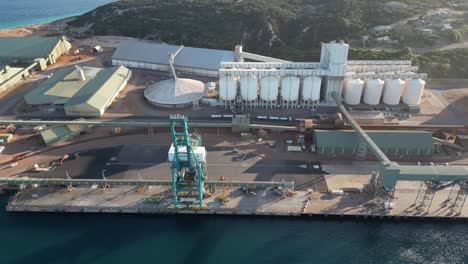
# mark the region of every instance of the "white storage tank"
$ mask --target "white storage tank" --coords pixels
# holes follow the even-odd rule
[[[240,80],[240,91],[242,99],[248,101],[252,101],[257,99],[258,95],[258,78],[252,75],[247,75],[249,76],[242,76]]]
[[[304,101],[319,101],[320,99],[321,86],[322,82],[322,78],[321,78],[317,76],[308,76],[303,79],[302,96],[302,97]]]
[[[410,79],[406,81],[406,86],[405,91],[403,97],[403,101],[405,104],[412,105],[418,105],[420,102],[421,98],[425,85],[425,81],[421,79]]]
[[[376,78],[378,79],[370,79],[366,80],[366,85],[364,91],[363,101],[365,104],[372,105],[379,105],[382,94],[384,85],[384,81],[380,79]]]
[[[219,96],[221,100],[229,101],[234,100],[236,99],[237,91],[237,84],[238,80],[236,77],[228,76],[222,76],[220,77],[219,88]]]
[[[405,82],[402,80],[398,78],[399,79],[387,79],[385,82],[384,90],[383,94],[382,101],[384,104],[393,105],[398,105],[400,102],[401,97],[403,93]]]
[[[279,93],[279,77],[273,76],[266,76],[261,78],[261,85],[260,98],[265,101],[276,101]]]
[[[282,79],[281,84],[281,95],[283,100],[288,101],[294,101],[298,100],[299,96],[300,80],[300,78],[295,76],[287,76]]]
[[[343,93],[344,91],[344,99],[345,103],[351,105],[355,105],[359,104],[361,99],[364,83],[364,81],[358,78],[353,78],[355,79],[350,79],[345,82],[344,88]]]

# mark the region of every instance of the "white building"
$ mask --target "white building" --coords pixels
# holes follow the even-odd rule
[[[112,60],[113,65],[121,65],[129,67],[162,71],[170,71],[168,55],[171,53],[175,53],[179,50],[180,46],[151,43],[139,41],[124,41],[119,46],[113,55]],[[231,51],[199,48],[183,47],[175,58],[174,65],[177,72],[206,76],[210,76],[214,77],[218,76],[218,72],[221,62],[233,62],[235,58],[235,52]]]

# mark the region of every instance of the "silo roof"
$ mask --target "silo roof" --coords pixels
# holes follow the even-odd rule
[[[113,55],[113,59],[139,62],[168,65],[168,56],[170,53],[174,53],[181,47],[175,45],[161,44],[138,41],[133,41],[129,40],[121,43]],[[235,52],[231,51],[201,48],[185,47],[178,53],[175,59],[174,66],[205,69],[208,70],[218,70],[221,62],[234,62],[235,58]]]
[[[145,89],[144,94],[147,99],[151,102],[159,104],[169,105],[186,104],[202,98],[206,94],[205,85],[201,82],[197,80],[181,78],[177,78],[176,80],[174,79],[165,80],[154,84]]]

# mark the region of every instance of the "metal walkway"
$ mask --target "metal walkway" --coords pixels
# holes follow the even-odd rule
[[[0,183],[4,184],[17,185],[27,184],[50,185],[106,185],[106,184],[120,186],[172,186],[172,181],[137,180],[123,180],[101,179],[73,179],[51,178],[35,178],[23,177],[21,178],[0,178]],[[292,182],[271,182],[257,181],[253,182],[231,181],[206,181],[205,184],[208,187],[234,187],[257,188],[255,187],[264,188],[270,188],[279,187],[293,189],[295,184]]]

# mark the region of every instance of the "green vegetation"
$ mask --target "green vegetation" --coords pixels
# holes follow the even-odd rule
[[[121,0],[96,9],[81,16],[70,24],[74,26],[91,25],[86,34],[105,35],[118,35],[161,40],[165,42],[195,46],[232,49],[236,44],[241,43],[250,51],[271,55],[281,51],[283,47],[292,48],[291,52],[318,47],[320,43],[340,38],[347,40],[360,39],[361,34],[374,26],[389,24],[427,9],[441,6],[444,1],[410,0],[400,0],[409,8],[392,8],[385,6],[386,0],[248,0],[243,1],[233,0]]]
[[[423,11],[465,1],[466,0],[440,0],[436,1],[418,0],[398,0],[400,7],[388,6],[388,0],[191,0],[121,0],[98,8],[79,17],[69,25],[77,27],[86,26],[87,30],[76,37],[84,37],[92,35],[118,35],[157,40],[173,44],[183,44],[187,46],[215,48],[232,50],[236,44],[243,44],[246,51],[298,61],[318,60],[320,53],[320,42],[342,39],[354,47],[360,47],[362,36],[375,26],[392,24],[402,19],[421,14]],[[457,55],[464,57],[464,51],[453,51],[458,55],[433,53],[422,56],[416,56],[404,51],[392,51],[352,50],[352,56],[363,59],[384,58],[390,59],[403,58],[411,59],[434,77],[453,76],[452,68],[459,64]],[[461,24],[456,31],[445,33],[453,42],[463,40],[466,34]],[[408,41],[396,32],[389,32],[391,39],[397,40],[400,44],[392,48],[404,50]],[[464,67],[455,71],[458,77],[465,76]],[[426,39],[416,39],[415,41],[428,43],[433,40],[429,35]],[[433,58],[441,61],[430,62]]]

